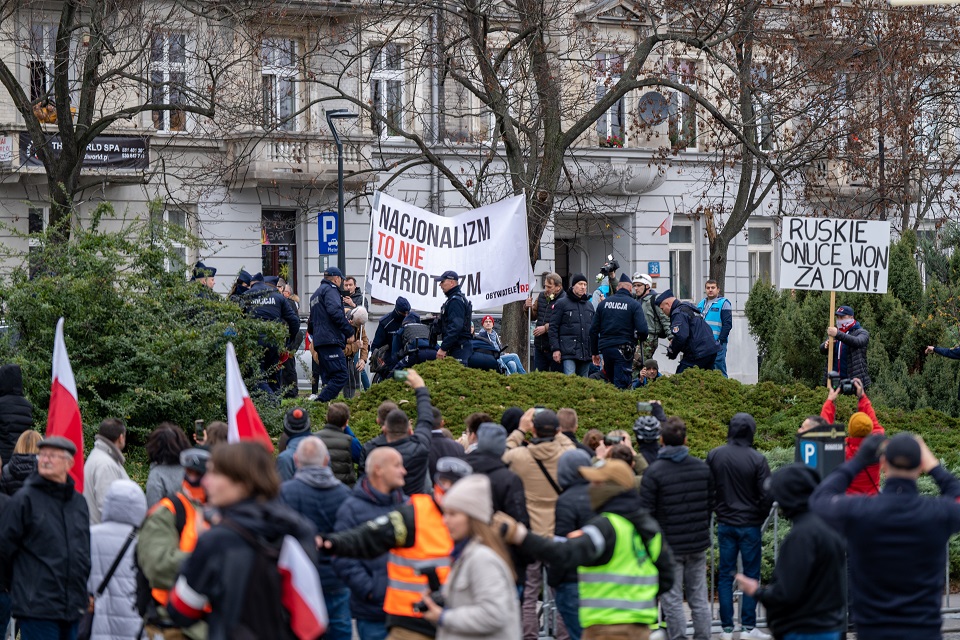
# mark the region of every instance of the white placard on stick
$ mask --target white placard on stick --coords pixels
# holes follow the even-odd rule
[[[890,247],[890,227],[888,221],[844,219],[788,217],[783,220],[781,239],[779,285],[781,289],[796,289],[872,293],[887,293]]]
[[[474,310],[491,309],[510,302],[525,300],[529,294],[533,275],[528,252],[526,206],[524,196],[518,196],[450,217],[436,215],[380,192],[376,194],[371,224],[371,253],[367,276],[372,297],[392,302],[399,296],[405,297],[416,311],[438,312],[446,299],[435,278],[449,269],[458,273],[463,294],[472,302]]]

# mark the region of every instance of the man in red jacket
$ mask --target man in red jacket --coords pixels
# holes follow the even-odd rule
[[[862,381],[855,377],[854,382],[858,399],[858,410],[852,414],[848,421],[847,436],[845,443],[845,460],[849,461],[855,456],[865,438],[873,434],[886,434],[883,426],[879,423],[871,403],[864,390]],[[856,476],[846,491],[847,495],[857,494],[876,495],[879,491],[879,464],[875,463],[868,466]],[[828,425],[835,423],[836,411],[836,400],[840,393],[840,388],[831,388],[821,410],[820,416]],[[817,426],[809,417],[798,431],[802,433]]]

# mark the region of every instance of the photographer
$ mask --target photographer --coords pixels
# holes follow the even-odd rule
[[[878,420],[860,379],[854,378],[850,383],[858,400],[858,410],[850,416],[847,426],[847,437],[845,441],[845,460],[849,461],[855,457],[864,439],[873,434],[884,434],[885,430]],[[876,495],[879,491],[879,464],[875,463],[866,466],[852,481],[846,492],[851,495],[855,494]],[[836,415],[836,400],[842,392],[851,392],[850,386],[841,383],[848,381],[835,381],[831,378],[831,389],[822,407],[820,416],[828,424],[834,424]],[[800,434],[816,426],[811,424],[805,428],[801,427]]]
[[[836,312],[836,326],[827,327],[827,335],[836,339],[836,343],[834,350],[834,361],[829,365],[832,370],[838,373],[840,377],[845,379],[859,378],[862,382],[864,388],[870,387],[871,381],[868,371],[867,360],[867,350],[870,334],[854,319],[854,311],[850,306],[839,306]],[[828,340],[820,345],[821,354],[828,354]]]

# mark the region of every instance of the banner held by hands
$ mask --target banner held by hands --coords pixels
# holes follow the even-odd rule
[[[232,342],[228,342],[226,354],[226,387],[227,405],[228,443],[234,443],[244,440],[255,440],[264,445],[270,452],[275,451],[272,442],[252,401],[242,378]]]
[[[64,318],[60,317],[56,325],[52,364],[52,381],[47,423],[45,437],[62,436],[73,442],[78,451],[69,475],[74,479],[76,492],[83,493],[84,470],[84,455],[83,428],[79,405],[75,379],[65,345],[63,332]]]

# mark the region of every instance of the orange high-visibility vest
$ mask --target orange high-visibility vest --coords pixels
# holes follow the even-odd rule
[[[412,548],[395,549],[390,552],[387,565],[388,583],[383,610],[390,615],[421,618],[422,614],[414,610],[413,605],[421,601],[424,593],[428,588],[428,578],[421,573],[428,568],[435,568],[441,584],[445,582],[450,570],[452,553],[454,545],[439,509],[431,496],[424,494],[411,495],[410,501],[414,509],[415,544]]]
[[[200,526],[206,528],[206,524],[201,517],[198,521],[196,510],[187,498],[178,492],[175,497],[183,504],[185,520],[183,529],[180,533],[179,549],[186,553],[192,553],[196,546]],[[169,590],[165,589],[155,588],[150,591],[154,599],[162,606],[167,606],[169,598]],[[158,508],[165,508],[176,515],[176,509],[170,498],[164,498],[149,510],[151,514]]]

